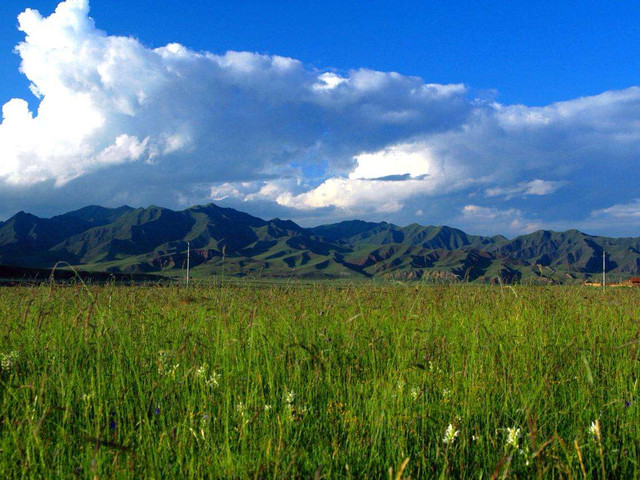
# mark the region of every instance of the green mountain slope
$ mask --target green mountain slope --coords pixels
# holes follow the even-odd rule
[[[88,271],[127,273],[155,273],[178,276],[186,264],[188,242],[190,246],[192,271],[195,276],[225,275],[281,278],[337,278],[358,279],[377,278],[407,280],[438,279],[445,281],[505,282],[559,282],[588,278],[601,272],[603,248],[606,253],[608,273],[621,277],[640,274],[640,238],[612,238],[591,236],[575,230],[565,232],[539,231],[509,240],[502,236],[487,237],[467,234],[461,230],[445,226],[425,226],[414,224],[403,227],[384,222],[376,223],[356,220],[304,229],[292,221],[278,219],[264,220],[236,210],[209,204],[176,211],[156,206],[145,208],[90,206],[47,219],[22,212],[0,224],[0,264],[33,268],[51,268],[57,261],[64,261]]]
[[[595,274],[602,272],[602,254],[604,249],[606,256],[607,272],[621,275],[625,274],[634,275],[639,273],[640,259],[640,238],[616,238],[592,236],[575,230],[560,232],[541,230],[527,235],[520,236],[504,244],[486,249],[491,252],[498,252],[503,255],[548,267],[563,269],[570,272]]]

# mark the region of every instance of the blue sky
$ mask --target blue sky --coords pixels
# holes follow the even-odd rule
[[[637,71],[640,60],[640,5],[635,2],[280,2],[140,1],[117,2],[69,0],[52,16],[58,1],[8,1],[0,4],[0,104],[7,105],[0,137],[0,219],[22,209],[49,216],[87,203],[144,205],[154,203],[176,208],[212,200],[264,216],[283,215],[307,225],[352,218],[428,224],[445,223],[479,233],[518,234],[538,228],[578,228],[596,233],[640,235],[640,189],[636,183],[640,144]],[[27,8],[38,9],[43,18],[26,15],[19,31],[17,16]],[[34,38],[17,54],[12,51],[28,32]],[[44,107],[28,88],[36,84]],[[18,72],[23,61],[28,75]]]
[[[164,0],[136,0],[120,2],[94,0],[91,4],[91,13],[103,30],[116,35],[132,35],[153,48],[177,41],[193,49],[222,53],[228,50],[241,50],[292,57],[320,68],[352,69],[362,67],[419,76],[436,83],[464,83],[475,89],[493,92],[501,102],[540,105],[635,85],[640,62],[640,6],[639,2],[564,1],[490,2],[462,1],[399,2],[383,1],[268,2],[260,1],[225,2],[207,1],[180,2]],[[3,99],[27,92],[27,82],[16,72],[20,60],[10,51],[24,37],[16,28],[16,16],[28,7],[38,9],[43,15],[52,13],[59,1],[5,0],[0,7],[2,60],[0,94]]]

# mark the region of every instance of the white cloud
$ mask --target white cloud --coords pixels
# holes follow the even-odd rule
[[[561,229],[574,228],[593,234],[601,234],[607,236],[630,236],[637,237],[640,226],[640,196],[627,202],[614,204],[604,208],[593,209],[586,217],[578,221],[568,222],[563,222]]]
[[[217,186],[212,187],[210,191],[210,196],[211,200],[216,201],[222,201],[230,197],[239,197],[242,195],[239,189],[233,185],[228,183],[224,183],[224,184]]]
[[[402,181],[357,179],[347,178],[330,178],[314,189],[297,195],[293,195],[287,191],[279,191],[274,200],[280,205],[300,209],[313,209],[327,207],[336,207],[348,213],[356,213],[366,211],[391,213],[396,212],[404,206],[403,201],[418,194],[423,194],[434,188],[434,184],[428,179],[411,179]],[[263,189],[260,193],[272,193]],[[265,189],[269,188],[273,184],[268,184]]]
[[[33,9],[19,15],[19,27],[27,36],[16,49],[22,59],[21,69],[41,100],[36,113],[30,114],[26,102],[14,98],[3,107],[4,119],[0,127],[0,151],[4,157],[0,177],[7,183],[26,186],[53,179],[59,186],[78,176],[113,166],[117,138],[134,138],[145,145],[144,152],[126,158],[136,161],[169,162],[182,170],[184,181],[220,182],[265,177],[266,173],[302,160],[324,162],[338,171],[351,166],[354,155],[421,132],[441,130],[440,118],[446,118],[454,125],[460,125],[469,110],[464,87],[426,85],[420,78],[356,69],[345,76],[306,68],[296,59],[232,51],[222,55],[195,52],[175,42],[159,49],[149,49],[133,38],[109,36],[95,27],[86,0],[66,0],[46,19]]]
[[[470,204],[463,207],[461,211],[460,223],[476,232],[482,233],[493,234],[500,232],[515,234],[525,234],[543,228],[540,223],[526,219],[522,211],[513,208],[500,210],[496,208],[486,207]]]
[[[391,146],[380,151],[369,153],[363,153],[355,157],[357,164],[356,168],[348,174],[350,179],[375,179],[392,176],[403,176],[418,177],[437,173],[438,167],[427,146],[418,144],[404,144]]]
[[[331,72],[327,72],[318,76],[318,81],[313,84],[313,89],[322,91],[325,90],[332,90],[344,83],[348,80],[336,74]]]
[[[552,194],[567,183],[566,181],[552,181],[537,179],[531,181],[518,183],[516,186],[510,187],[494,187],[486,189],[485,193],[487,197],[504,196],[507,200],[519,195],[523,196],[530,195],[535,195],[540,196]]]
[[[346,176],[328,178],[316,187],[308,187],[299,177],[296,182],[277,180],[268,182],[257,191],[246,196],[247,200],[269,199],[283,206],[304,210],[332,207],[342,210],[341,214],[354,214],[366,212],[389,213],[397,212],[403,208],[407,200],[417,196],[429,196],[461,188],[461,183],[472,183],[474,179],[469,179],[459,172],[457,166],[451,165],[446,168],[435,159],[427,145],[419,143],[407,143],[390,146],[377,152],[359,154],[354,157],[356,164],[351,172]]]
[[[634,201],[624,204],[616,204],[607,208],[594,210],[591,214],[591,217],[599,218],[597,217],[619,219],[636,220],[640,219],[640,198],[636,198]]]
[[[114,143],[96,155],[96,161],[98,164],[113,165],[129,161],[139,160],[147,151],[148,137],[141,142],[138,138],[124,134],[117,137]]]
[[[356,69],[346,72],[311,68],[296,59],[245,52],[196,52],[175,42],[152,50],[134,38],[111,36],[95,27],[87,0],[66,0],[47,18],[30,9],[19,16],[19,27],[26,39],[16,49],[22,60],[21,69],[38,99],[5,99],[0,127],[0,204],[9,211],[43,205],[59,210],[88,203],[110,203],[113,198],[134,204],[182,205],[187,201],[235,201],[273,211],[308,216],[317,209],[341,215],[388,215],[388,219],[415,219],[414,211],[423,210],[425,221],[470,222],[472,217],[459,214],[473,196],[482,195],[488,211],[475,210],[473,218],[498,221],[514,214],[526,229],[531,217],[553,221],[595,218],[581,212],[604,210],[598,188],[625,192],[626,198],[640,197],[640,187],[634,181],[640,155],[640,88],[635,87],[538,107],[492,103],[472,98],[472,92],[463,84],[441,85],[398,73]]]

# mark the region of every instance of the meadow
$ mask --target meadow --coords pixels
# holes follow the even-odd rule
[[[575,287],[496,287],[461,285],[237,285],[223,286],[72,286],[0,287],[0,478],[531,478],[630,478],[640,476],[640,397],[638,392],[640,331],[640,290]]]

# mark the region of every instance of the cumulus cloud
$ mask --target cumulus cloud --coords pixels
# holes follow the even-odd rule
[[[628,182],[634,175],[640,150],[640,132],[631,112],[640,111],[640,88],[634,88],[542,107],[506,106],[498,104],[476,104],[462,126],[438,131],[426,131],[407,141],[392,143],[379,150],[367,151],[354,155],[355,165],[314,185],[308,182],[270,181],[243,197],[248,200],[269,199],[281,205],[303,210],[333,206],[339,214],[349,215],[382,212],[398,212],[421,205],[416,202],[442,202],[443,215],[437,221],[448,222],[460,220],[452,212],[467,205],[457,194],[466,192],[471,197],[482,191],[485,197],[510,201],[521,212],[541,212],[547,225],[583,224],[588,211],[602,201],[599,186],[610,184],[613,191],[620,193],[620,185],[629,186],[629,194],[638,187]],[[544,225],[539,221],[502,222],[505,233],[518,233],[530,227]]]
[[[462,175],[454,172],[455,166],[451,166],[447,176],[444,171],[444,166],[430,151],[428,146],[420,143],[405,143],[391,146],[375,152],[360,154],[354,157],[356,164],[347,176],[329,178],[313,188],[298,182],[294,185],[289,181],[276,180],[265,183],[258,191],[247,196],[247,199],[263,198],[272,200],[284,206],[305,210],[327,207],[336,207],[349,215],[364,211],[383,213],[394,213],[403,208],[406,200],[416,196],[440,193],[455,187],[454,183],[461,180],[470,181]]]
[[[175,42],[153,50],[134,38],[108,35],[93,24],[87,0],[65,0],[48,17],[29,9],[19,15],[18,26],[26,38],[15,48],[21,59],[21,70],[30,83],[34,98],[5,100],[0,127],[0,200],[7,214],[30,206],[38,213],[44,205],[60,207],[51,213],[89,203],[152,203],[174,206],[212,200],[273,212],[287,212],[293,219],[321,212],[325,217],[386,215],[390,221],[413,221],[418,210],[424,220],[443,223],[506,219],[500,225],[512,232],[529,226],[534,210],[547,222],[595,216],[584,213],[604,208],[596,186],[608,186],[625,196],[614,203],[622,204],[640,196],[640,188],[634,181],[640,149],[640,88],[636,87],[539,107],[508,105],[473,98],[473,91],[461,84],[441,85],[398,73],[356,69],[345,71],[312,68],[293,58],[247,52],[197,52]],[[468,205],[479,193],[488,206]],[[505,221],[510,214],[522,219],[520,224]]]
[[[271,198],[281,205],[298,209],[315,209],[325,207],[337,207],[348,213],[356,213],[364,208],[368,211],[391,213],[396,212],[404,206],[403,201],[417,194],[425,193],[431,188],[426,180],[411,179],[402,181],[341,178],[330,178],[314,189],[297,195],[292,194],[288,189],[279,187],[276,183],[268,183],[250,198],[260,197]]]
[[[460,125],[468,110],[464,87],[427,85],[420,78],[357,69],[344,76],[307,68],[295,59],[244,52],[228,52],[223,55],[195,52],[177,43],[151,50],[133,38],[109,36],[96,28],[89,15],[88,0],[68,0],[60,4],[51,16],[44,18],[37,11],[27,10],[19,16],[19,27],[27,36],[16,49],[22,59],[21,69],[31,83],[31,90],[41,99],[36,115],[30,112],[26,102],[17,98],[4,105],[0,141],[4,159],[0,174],[6,183],[26,186],[53,179],[59,186],[84,174],[123,162],[140,161],[150,163],[173,162],[190,178],[208,182],[265,177],[276,168],[293,173],[292,162],[327,162],[331,168],[344,169],[353,164],[353,154],[407,137],[426,128],[436,131],[444,127],[437,120],[441,115]]]

